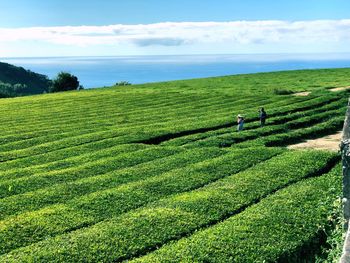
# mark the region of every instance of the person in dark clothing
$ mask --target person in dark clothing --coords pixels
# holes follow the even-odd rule
[[[261,127],[265,126],[266,118],[267,118],[267,114],[263,107],[259,110],[260,125]]]
[[[237,118],[237,130],[238,132],[243,130],[244,122],[244,117],[242,115],[238,115]]]

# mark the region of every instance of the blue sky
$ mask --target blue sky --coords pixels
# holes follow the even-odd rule
[[[261,20],[305,20],[328,19],[343,19],[349,17],[350,1],[346,0],[244,0],[178,0],[174,1],[154,0],[68,0],[0,0],[0,27],[25,27],[38,26],[91,25],[130,24],[146,23],[194,21],[198,22],[207,21]]]
[[[349,19],[350,1],[346,0],[234,0],[178,0],[174,1],[148,0],[103,0],[99,1],[79,0],[47,0],[0,0],[0,57],[25,56],[122,55],[185,54],[256,53],[350,52],[350,24]]]

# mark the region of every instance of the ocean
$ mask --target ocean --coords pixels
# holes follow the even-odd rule
[[[259,54],[254,55],[180,55],[158,56],[130,56],[108,57],[51,57],[29,58],[0,58],[0,62],[5,62],[31,70],[46,75],[50,78],[54,78],[60,71],[67,71],[77,76],[81,84],[86,88],[93,88],[113,85],[117,82],[122,81],[127,81],[133,84],[199,78],[239,74],[287,70],[306,69],[333,68],[339,68],[350,67],[350,54]]]

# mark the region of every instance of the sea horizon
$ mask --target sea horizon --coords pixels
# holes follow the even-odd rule
[[[75,56],[53,57],[14,57],[0,58],[0,61],[20,66],[35,72],[46,75],[50,78],[54,78],[60,71],[67,71],[77,76],[81,84],[86,88],[96,88],[100,87],[111,86],[120,81],[127,81],[133,84],[139,84],[168,81],[231,75],[291,70],[333,68],[343,68],[350,67],[350,53],[298,53],[294,54],[288,53],[281,53],[279,54],[215,54],[171,55],[151,55],[119,56]]]

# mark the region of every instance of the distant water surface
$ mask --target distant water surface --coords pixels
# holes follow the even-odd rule
[[[113,57],[53,57],[31,58],[0,58],[0,61],[10,63],[48,76],[52,78],[56,76],[59,71],[67,71],[77,76],[84,87],[89,88],[106,86],[110,86],[120,81],[127,81],[133,84],[197,78],[250,73],[300,69],[337,68],[350,67],[350,54],[302,54],[290,55],[286,54],[270,55],[263,55],[193,55],[171,56],[135,56]]]

